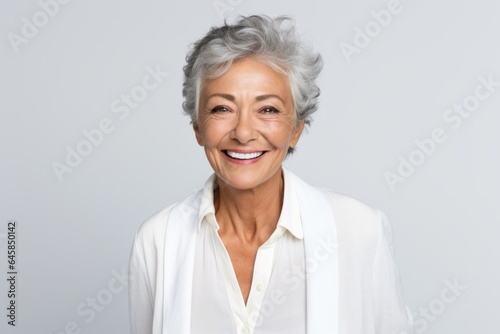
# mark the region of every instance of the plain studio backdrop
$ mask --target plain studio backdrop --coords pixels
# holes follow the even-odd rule
[[[310,183],[350,195],[384,211],[393,225],[397,261],[407,301],[415,316],[417,333],[462,334],[499,332],[500,268],[499,229],[500,113],[500,2],[489,0],[293,1],[289,0],[103,1],[34,0],[21,2],[3,1],[0,7],[1,50],[0,101],[0,288],[0,333],[125,333],[129,332],[126,285],[128,258],[135,233],[143,221],[161,209],[202,187],[211,170],[181,107],[182,70],[188,46],[214,26],[244,14],[292,15],[301,33],[321,52],[326,64],[318,82],[322,91],[320,108],[294,154],[284,165]],[[9,325],[10,286],[7,263],[8,221],[17,220],[15,327]]]

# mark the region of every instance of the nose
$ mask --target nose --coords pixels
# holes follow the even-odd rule
[[[257,131],[255,121],[252,116],[250,111],[245,111],[238,112],[238,114],[235,120],[235,124],[233,129],[231,133],[231,139],[237,140],[239,143],[246,144],[253,140],[257,138]]]

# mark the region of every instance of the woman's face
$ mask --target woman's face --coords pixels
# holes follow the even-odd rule
[[[290,86],[287,77],[254,58],[246,58],[233,63],[229,70],[218,78],[205,80],[201,88],[198,118],[194,125],[194,129],[198,143],[203,146],[210,164],[221,181],[232,187],[239,189],[251,189],[263,184],[273,177],[277,177],[289,147],[294,147],[298,141],[304,125],[303,121],[297,123]]]

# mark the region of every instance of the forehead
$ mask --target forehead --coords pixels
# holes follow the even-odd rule
[[[209,79],[205,79],[202,84],[201,94],[241,92],[244,91],[249,92],[253,92],[257,94],[277,94],[285,97],[291,94],[288,77],[284,74],[274,69],[260,60],[250,57],[235,61],[225,73],[215,78]]]

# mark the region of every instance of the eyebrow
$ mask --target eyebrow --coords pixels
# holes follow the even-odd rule
[[[271,98],[276,98],[280,100],[284,105],[285,103],[285,101],[279,96],[275,94],[267,94],[263,95],[260,95],[255,98],[256,101],[260,101],[265,100]],[[235,97],[233,95],[222,93],[215,93],[208,96],[208,99],[213,98],[211,97],[217,96],[222,97],[229,100],[233,102],[235,101]]]

